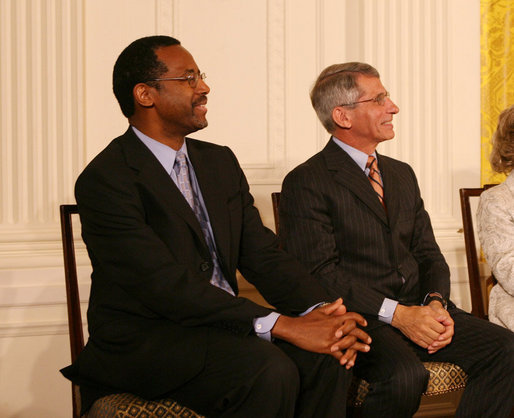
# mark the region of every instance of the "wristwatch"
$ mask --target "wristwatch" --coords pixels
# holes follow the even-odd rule
[[[425,306],[428,306],[430,302],[435,300],[440,302],[445,310],[447,309],[447,301],[438,293],[430,293],[429,295],[428,293],[423,302],[424,307]]]

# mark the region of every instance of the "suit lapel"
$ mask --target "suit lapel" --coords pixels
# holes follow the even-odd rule
[[[213,231],[216,246],[220,260],[229,260],[230,248],[230,221],[226,196],[223,192],[222,186],[219,181],[219,162],[214,159],[212,154],[207,155],[201,151],[194,140],[186,138],[189,157],[193,166],[209,217],[210,224]]]
[[[131,128],[122,137],[123,147],[127,163],[131,168],[137,172],[141,182],[157,196],[158,200],[164,204],[168,209],[184,219],[196,234],[201,241],[205,241],[199,223],[193,211],[169,175],[150,150],[140,141]]]
[[[346,152],[331,139],[322,151],[324,157],[329,171],[333,172],[333,177],[336,182],[349,190],[369,208],[384,224],[388,224],[387,216],[367,177],[363,171]]]

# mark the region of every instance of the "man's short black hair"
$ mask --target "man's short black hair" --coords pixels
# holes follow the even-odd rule
[[[136,84],[157,78],[169,70],[163,62],[159,61],[155,52],[158,48],[175,45],[180,45],[180,41],[170,36],[150,36],[138,39],[125,48],[119,56],[114,66],[113,75],[113,91],[120,105],[123,114],[128,118],[134,114],[135,108],[133,96],[133,89]]]

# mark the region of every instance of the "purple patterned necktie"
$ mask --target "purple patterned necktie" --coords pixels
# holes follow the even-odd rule
[[[215,248],[214,242],[210,232],[206,216],[203,211],[198,198],[193,191],[191,184],[189,173],[189,169],[186,156],[182,151],[178,151],[175,160],[174,169],[177,174],[177,181],[179,189],[194,212],[200,224],[204,237],[209,249],[213,263],[213,274],[210,281],[212,284],[224,290],[233,295],[236,295],[227,281],[223,276],[219,263]]]

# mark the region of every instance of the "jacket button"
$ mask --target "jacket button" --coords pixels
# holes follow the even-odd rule
[[[200,266],[201,271],[203,272],[207,271],[210,267],[210,263],[207,261],[205,261],[201,263]]]

